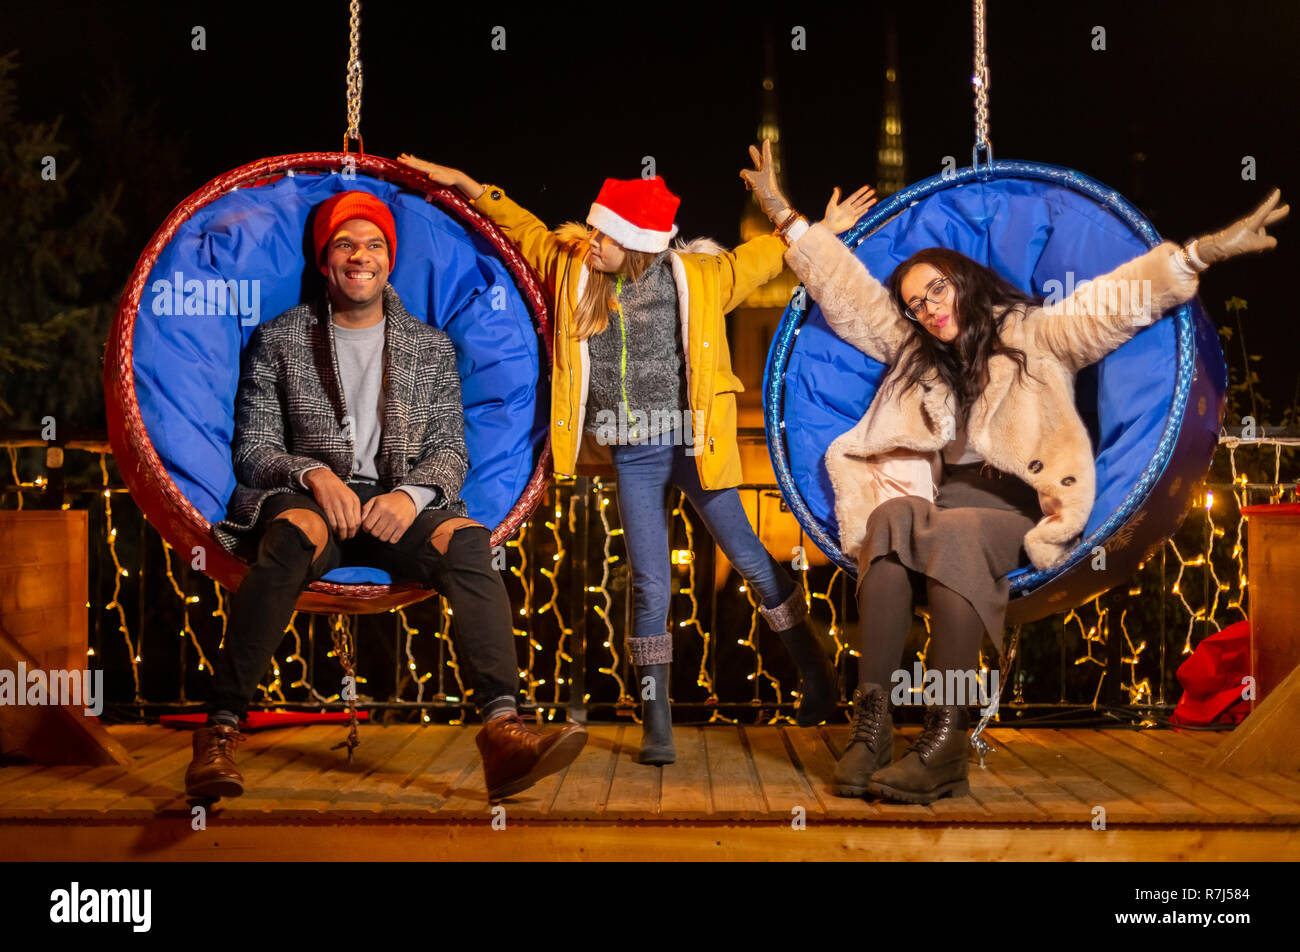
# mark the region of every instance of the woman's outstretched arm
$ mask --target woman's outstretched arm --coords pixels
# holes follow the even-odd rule
[[[1281,193],[1277,190],[1254,212],[1220,232],[1201,237],[1183,248],[1169,241],[1099,277],[1080,285],[1069,298],[1049,297],[1035,331],[1040,345],[1076,371],[1104,358],[1167,311],[1189,300],[1197,292],[1199,272],[1210,265],[1243,254],[1275,248],[1277,240],[1264,229],[1287,216],[1290,206],[1277,207]]]
[[[437,184],[457,188],[480,211],[489,217],[516,246],[528,262],[541,276],[550,294],[554,296],[556,285],[556,269],[567,247],[541,220],[505,196],[501,189],[489,187],[475,180],[462,171],[433,163],[402,153],[397,160],[424,173]]]
[[[741,176],[755,192],[763,209],[790,243],[784,259],[803,283],[808,294],[819,304],[830,328],[841,338],[874,359],[893,364],[909,333],[903,318],[889,293],[836,236],[853,225],[876,201],[873,188],[865,186],[841,202],[839,188],[833,190],[822,221],[809,228],[792,209],[777,187],[769,143],[765,141],[761,152],[751,145],[750,152],[756,169],[742,171]]]

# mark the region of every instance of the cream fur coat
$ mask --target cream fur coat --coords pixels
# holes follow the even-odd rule
[[[1025,549],[1037,569],[1053,568],[1078,542],[1095,500],[1095,470],[1090,439],[1074,403],[1074,377],[1079,370],[1102,359],[1167,310],[1190,299],[1197,291],[1197,277],[1180,262],[1176,244],[1167,241],[1107,274],[1077,287],[1073,296],[1051,307],[1023,309],[1007,318],[1001,340],[1024,351],[1028,370],[1035,375],[1016,382],[1016,361],[1000,354],[989,359],[989,385],[971,408],[967,442],[997,469],[1021,478],[1036,490],[1044,517],[1025,535]],[[954,393],[934,374],[902,396],[874,400],[861,420],[832,443],[826,456],[843,552],[856,559],[872,509],[889,498],[911,494],[933,501],[942,472],[941,450],[956,433]],[[825,225],[814,225],[786,251],[787,262],[821,308],[831,329],[848,343],[889,367],[879,393],[893,380],[899,351],[913,331],[886,289]],[[1150,295],[1128,295],[1128,289],[1147,287]]]

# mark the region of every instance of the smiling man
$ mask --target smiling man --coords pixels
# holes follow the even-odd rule
[[[316,263],[325,280],[325,293],[256,329],[245,349],[235,408],[234,465],[237,483],[225,520],[213,527],[216,538],[232,552],[256,544],[256,558],[232,600],[227,634],[217,662],[207,725],[195,734],[185,790],[194,798],[238,796],[244,785],[232,755],[241,738],[237,727],[274,655],[302,589],[342,563],[382,568],[395,579],[435,587],[451,602],[459,651],[469,661],[475,700],[485,722],[477,737],[491,799],[509,796],[570,763],[585,744],[586,732],[576,723],[545,734],[531,729],[517,714],[518,675],[510,604],[503,580],[491,566],[490,531],[469,518],[459,496],[468,468],[456,354],[447,334],[409,314],[388,280],[396,252],[396,225],[387,205],[367,192],[347,191],[336,195],[317,208],[312,233]]]

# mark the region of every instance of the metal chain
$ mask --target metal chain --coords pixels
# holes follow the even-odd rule
[[[986,31],[985,0],[973,0],[974,22],[974,71],[971,79],[975,90],[975,140],[972,165],[976,165],[979,153],[986,153],[988,162],[992,162],[992,147],[988,132],[988,103],[989,73],[986,48]]]
[[[350,55],[347,68],[347,113],[348,125],[344,140],[344,151],[347,152],[350,141],[354,140],[361,143],[360,126],[362,87],[363,81],[361,61],[359,55],[360,31],[360,0],[350,0],[349,36],[350,40]]]

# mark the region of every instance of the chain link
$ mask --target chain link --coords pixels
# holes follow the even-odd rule
[[[990,163],[992,158],[992,146],[989,138],[988,105],[989,75],[986,47],[986,31],[985,0],[973,0],[974,24],[974,67],[972,81],[975,91],[975,142],[973,152],[973,166],[980,151],[986,153]]]
[[[344,152],[348,151],[348,146],[351,140],[361,141],[360,128],[362,88],[363,81],[361,60],[359,55],[360,33],[360,0],[350,0],[349,38],[350,42],[350,55],[347,68],[347,116],[348,124],[344,144]]]

